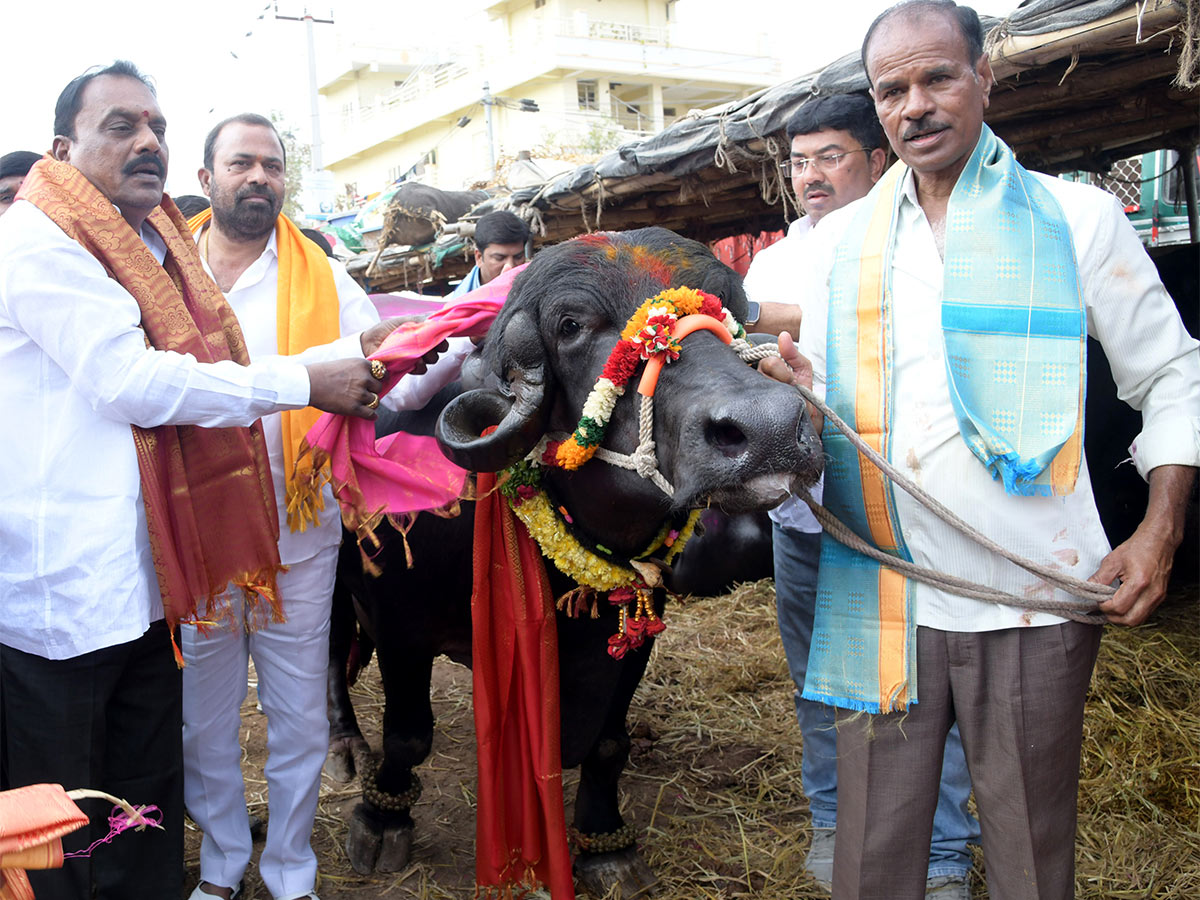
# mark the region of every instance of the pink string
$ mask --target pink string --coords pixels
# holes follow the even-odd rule
[[[149,805],[135,808],[135,816],[131,817],[119,807],[113,807],[113,812],[108,819],[110,829],[108,835],[95,841],[87,849],[63,854],[63,859],[82,858],[89,857],[99,845],[111,842],[115,837],[123,832],[132,828],[140,829],[147,826],[162,829],[163,814],[156,805]],[[152,813],[158,813],[156,818],[150,815]]]

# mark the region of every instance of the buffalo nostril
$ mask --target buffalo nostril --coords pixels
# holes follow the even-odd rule
[[[802,446],[812,442],[815,437],[815,430],[811,425],[806,412],[802,411],[800,418],[798,422],[796,435],[798,443]]]
[[[708,443],[717,449],[724,455],[730,457],[736,457],[746,452],[749,443],[743,431],[734,424],[727,422],[708,422],[705,436]]]

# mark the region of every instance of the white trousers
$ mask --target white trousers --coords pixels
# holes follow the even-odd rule
[[[183,738],[186,806],[203,835],[200,858],[202,880],[225,888],[239,884],[252,856],[252,846],[241,766],[240,709],[247,694],[248,658],[253,658],[258,679],[258,696],[267,719],[268,828],[266,842],[259,861],[260,876],[274,900],[302,897],[315,888],[317,861],[310,843],[320,784],[320,775],[329,742],[326,696],[330,610],[338,551],[335,545],[279,575],[278,585],[287,621],[250,632],[239,626],[211,628],[205,637],[193,625],[181,628],[181,647],[186,663],[183,673]],[[241,610],[235,605],[235,621],[241,622]]]

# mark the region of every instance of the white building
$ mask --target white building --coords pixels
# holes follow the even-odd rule
[[[488,5],[488,36],[483,43],[432,48],[353,45],[340,47],[333,74],[323,79],[323,160],[340,192],[345,184],[364,194],[381,188],[415,168],[422,182],[453,190],[490,177],[490,160],[549,145],[597,152],[634,137],[653,133],[690,112],[743,97],[780,79],[779,61],[771,57],[767,34],[745,35],[706,23],[704,29],[685,29],[675,20],[675,0],[505,0]],[[489,143],[484,84],[497,102],[490,104],[493,137]],[[533,100],[538,112],[521,111],[521,100]]]

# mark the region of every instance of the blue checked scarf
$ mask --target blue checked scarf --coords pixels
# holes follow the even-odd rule
[[[1055,198],[1016,161],[1010,149],[986,126],[950,197],[947,215],[942,317],[951,398],[965,443],[1011,494],[1067,494],[1073,490],[1080,463],[1086,358],[1086,321],[1069,227]],[[916,699],[915,630],[910,582],[902,575],[826,537],[822,544],[814,633],[804,698],[875,713],[903,709]],[[898,163],[888,172],[856,214],[839,247],[830,280],[827,349],[827,403],[878,451],[890,458],[891,423],[898,398],[894,397],[891,276],[897,217],[908,167]],[[866,540],[899,558],[910,559],[896,512],[891,484],[827,421],[823,436],[827,460],[824,505]]]

